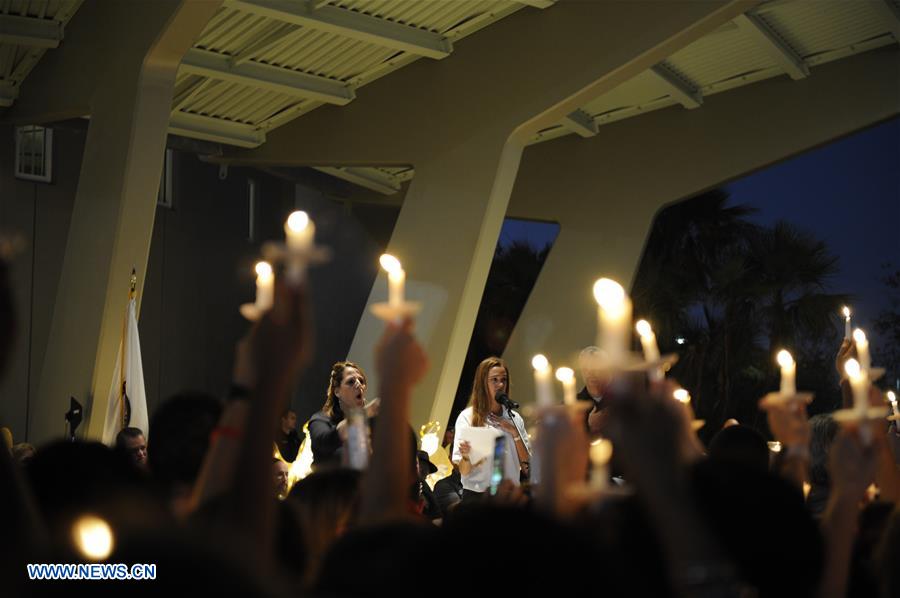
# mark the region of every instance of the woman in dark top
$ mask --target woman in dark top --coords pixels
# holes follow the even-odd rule
[[[373,416],[378,402],[373,401],[369,406],[365,405],[367,382],[365,374],[359,366],[349,361],[342,361],[334,364],[331,370],[326,399],[322,409],[311,417],[308,426],[310,436],[314,467],[320,467],[324,465],[340,465],[347,431],[347,422],[346,415],[353,407],[366,408],[367,416]]]

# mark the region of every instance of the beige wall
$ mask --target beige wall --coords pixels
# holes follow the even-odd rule
[[[13,261],[11,271],[17,314],[18,331],[11,363],[0,383],[0,424],[11,428],[16,442],[24,440],[26,432],[26,415],[40,376],[46,342],[49,334],[53,308],[79,172],[85,135],[83,128],[63,127],[54,130],[53,184],[33,182],[15,178],[13,169],[15,144],[13,126],[2,126],[0,132],[0,234],[20,235],[24,248]],[[61,435],[63,431],[63,408],[52,415]],[[34,418],[36,413],[32,409],[29,417]]]
[[[596,306],[591,293],[592,283],[600,276],[614,277],[627,286],[631,283],[653,217],[660,208],[891,117],[900,113],[900,50],[894,45],[815,68],[810,77],[796,82],[784,76],[706,98],[703,107],[694,111],[673,107],[601,127],[598,136],[585,140],[574,135],[526,148],[508,211],[510,216],[558,221],[562,227],[503,356],[518,373],[520,401],[530,401],[533,393],[529,359],[535,352],[545,352],[555,366],[573,365],[579,349],[594,342],[596,331]]]

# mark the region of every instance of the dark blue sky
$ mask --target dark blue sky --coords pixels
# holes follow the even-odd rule
[[[879,280],[884,274],[882,264],[889,261],[900,269],[900,119],[894,119],[769,167],[726,185],[733,202],[752,206],[759,211],[750,219],[766,226],[785,220],[825,241],[833,254],[839,257],[840,272],[832,281],[829,291],[854,295],[854,326],[864,327],[873,337],[872,322],[887,305],[885,288]]]
[[[776,164],[725,185],[734,203],[741,203],[758,209],[750,219],[762,225],[771,225],[780,220],[785,220],[825,241],[833,254],[839,257],[840,272],[831,282],[828,292],[853,294],[854,325],[866,329],[874,344],[878,340],[871,323],[887,305],[886,290],[880,279],[884,274],[882,263],[892,262],[895,268],[900,268],[900,119],[893,119]],[[559,229],[557,224],[506,219],[498,242],[505,246],[516,240],[524,240],[539,248],[555,240]]]

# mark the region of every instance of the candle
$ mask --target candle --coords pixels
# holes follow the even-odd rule
[[[631,302],[620,284],[610,279],[602,278],[595,282],[593,292],[598,305],[598,346],[605,350],[612,365],[621,364],[629,348],[630,338]]]
[[[272,268],[270,264],[264,261],[260,261],[255,266],[255,271],[257,275],[256,282],[256,297],[255,306],[259,312],[265,311],[271,308],[274,300],[274,277]]]
[[[853,333],[852,337],[855,345],[859,363],[861,369],[867,372],[871,369],[871,359],[869,349],[869,345],[865,334],[861,329],[857,328]]]
[[[642,319],[636,323],[636,329],[640,337],[643,351],[644,357],[647,362],[656,362],[660,360],[660,355],[655,334],[652,329],[651,325],[647,321]],[[659,367],[655,367],[650,372],[650,379],[654,381],[661,381],[664,377],[664,371]]]
[[[570,406],[576,404],[576,395],[574,371],[570,368],[566,367],[561,367],[556,370],[556,379],[562,382],[564,393],[564,404]]]
[[[81,515],[72,526],[72,534],[75,546],[84,557],[90,560],[98,561],[106,559],[112,552],[114,545],[114,536],[111,528],[106,521],[94,515]]]
[[[605,490],[608,484],[609,475],[608,470],[608,463],[612,455],[613,449],[613,445],[609,440],[603,439],[599,439],[591,443],[589,454],[592,466],[590,485],[594,490]]]
[[[683,403],[690,403],[691,397],[688,391],[682,388],[680,388],[673,391],[673,397],[677,400]]]
[[[796,396],[796,365],[790,353],[785,350],[780,350],[777,355],[777,361],[781,368],[781,375],[780,394],[785,397]]]
[[[315,231],[315,226],[305,211],[294,211],[289,216],[284,227],[286,238],[288,248],[292,251],[305,251],[312,245]]]
[[[868,407],[868,377],[867,372],[861,369],[859,362],[852,358],[845,361],[845,371],[848,376],[852,391],[853,397],[854,410],[861,414],[866,414]]]
[[[382,267],[388,272],[389,290],[389,304],[393,307],[400,307],[404,302],[404,285],[406,276],[399,260],[395,257],[389,254],[383,254],[379,260]]]
[[[537,406],[544,407],[551,406],[554,402],[551,375],[551,367],[546,357],[541,354],[536,354],[532,360],[532,365],[534,369],[534,377]]]
[[[851,312],[849,307],[845,306],[842,308],[842,312],[845,318],[845,334],[844,339],[849,341],[851,337]]]
[[[898,411],[898,407],[896,394],[892,391],[887,391],[887,398],[891,404],[892,410],[894,416],[900,416],[900,411]]]

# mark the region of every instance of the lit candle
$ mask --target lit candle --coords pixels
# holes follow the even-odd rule
[[[395,257],[389,254],[383,254],[379,260],[382,267],[388,272],[389,290],[389,304],[393,307],[400,307],[404,302],[404,286],[406,275],[399,260]]]
[[[256,282],[256,297],[255,306],[259,312],[268,310],[272,307],[274,298],[274,277],[272,268],[270,264],[264,261],[260,261],[255,266],[255,271],[257,275]]]
[[[613,452],[613,445],[609,440],[603,439],[599,439],[591,443],[589,454],[592,466],[590,485],[593,490],[605,490],[608,485],[609,474],[608,471],[608,464]]]
[[[534,377],[537,406],[544,407],[551,406],[554,402],[551,375],[551,367],[546,357],[541,354],[536,354],[532,360],[532,365],[534,369]]]
[[[640,337],[643,351],[644,357],[647,362],[655,362],[660,360],[660,355],[655,334],[652,329],[651,325],[647,321],[642,319],[636,323],[636,329]],[[655,367],[650,372],[650,379],[654,381],[661,381],[664,377],[664,371],[659,367]]]
[[[564,405],[575,405],[576,401],[576,393],[574,372],[571,368],[565,367],[561,367],[556,370],[556,379],[562,382],[564,393]]]
[[[84,515],[76,520],[72,528],[72,535],[75,546],[85,557],[91,560],[104,560],[111,554],[114,544],[113,532],[107,522],[95,515]]]
[[[842,308],[842,312],[845,318],[845,333],[844,340],[850,340],[851,336],[851,312],[849,307],[845,306]]]
[[[630,338],[631,302],[620,284],[610,279],[602,278],[594,283],[593,292],[598,305],[598,317],[599,323],[598,346],[605,350],[612,364],[620,364],[624,359],[629,347]]]
[[[848,376],[852,391],[853,397],[854,410],[861,414],[866,414],[868,407],[868,376],[866,371],[862,370],[858,361],[852,358],[845,361],[845,371]]]
[[[288,248],[293,251],[305,251],[312,245],[315,231],[315,226],[305,211],[294,211],[289,216],[284,227],[286,238]]]
[[[853,333],[852,337],[855,345],[859,363],[861,369],[867,372],[871,369],[871,359],[869,349],[869,345],[865,334],[861,329],[857,328]]]
[[[781,368],[781,373],[780,394],[785,397],[796,396],[796,364],[789,352],[785,350],[780,350],[777,355],[777,361]]]
[[[898,407],[896,394],[892,391],[887,391],[887,398],[891,404],[892,410],[894,416],[900,416],[900,411],[898,411]]]
[[[688,391],[682,388],[679,388],[673,391],[673,397],[677,400],[683,403],[690,403],[691,397]]]

